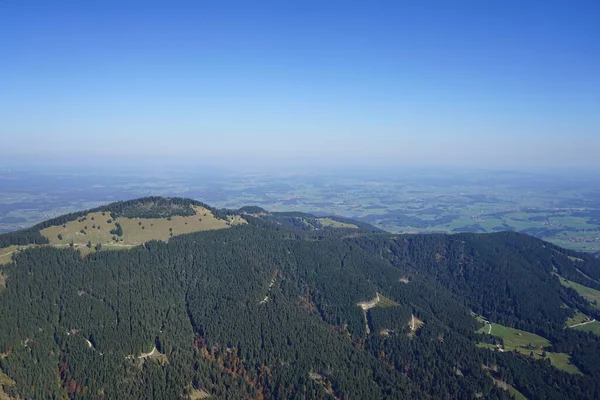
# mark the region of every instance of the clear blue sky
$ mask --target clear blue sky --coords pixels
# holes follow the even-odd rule
[[[43,157],[52,160],[146,160],[285,164],[315,160],[330,164],[367,163],[498,165],[600,165],[600,1],[352,1],[151,1],[122,1],[0,0],[0,157]]]

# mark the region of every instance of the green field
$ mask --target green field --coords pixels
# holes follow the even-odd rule
[[[559,276],[560,281],[564,286],[569,287],[573,289],[578,292],[581,296],[588,300],[595,308],[600,309],[600,291],[565,279]]]
[[[323,227],[338,228],[352,228],[356,229],[359,227],[354,224],[351,224],[337,221],[330,218],[318,218],[317,220],[320,222]]]
[[[10,247],[1,248],[0,251],[0,264],[7,264],[11,262],[13,253],[14,253],[19,250],[19,246],[9,246]]]
[[[567,320],[566,322],[566,326],[569,327],[573,325],[585,322],[589,319],[589,317],[578,310],[575,310],[575,315]]]
[[[528,332],[508,327],[495,323],[491,323],[491,333],[489,324],[487,324],[476,332],[487,334],[489,331],[492,336],[501,337],[504,342],[503,351],[517,351],[525,355],[533,354],[534,358],[543,358],[544,351],[543,348],[551,345],[550,341],[538,335]],[[579,369],[571,363],[569,355],[562,353],[553,353],[546,351],[545,354],[553,366],[570,373],[580,373]],[[486,348],[493,350],[498,349],[495,345],[487,343],[478,343],[477,347]]]
[[[600,323],[599,321],[595,321],[585,325],[581,325],[574,328],[572,329],[582,330],[580,331],[590,332],[598,336],[600,336]]]
[[[549,346],[551,344],[547,339],[532,333],[507,327],[495,323],[491,323],[492,328],[490,334],[494,336],[502,337],[504,341],[504,346],[506,350],[520,349],[526,346],[531,345],[537,348]],[[484,327],[477,331],[479,333],[489,333],[489,327],[487,323]]]
[[[376,305],[375,307],[384,308],[389,307],[398,306],[399,304],[391,299],[388,298],[380,294],[379,297],[379,301]]]
[[[515,400],[528,400],[524,395],[513,387],[511,386],[509,386],[509,392],[513,397],[514,395]]]

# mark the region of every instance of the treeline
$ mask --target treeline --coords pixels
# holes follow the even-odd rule
[[[33,228],[29,228],[22,230],[8,233],[0,235],[0,248],[3,248],[15,245],[22,246],[32,244],[48,244],[49,240],[40,233],[39,229]]]

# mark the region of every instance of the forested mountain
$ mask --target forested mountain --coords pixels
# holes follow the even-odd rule
[[[58,218],[28,230],[0,236],[2,246],[29,245],[11,255],[12,261],[0,267],[0,398],[43,399],[174,399],[178,398],[277,399],[297,398],[378,399],[388,398],[499,399],[521,396],[531,399],[600,399],[600,336],[566,326],[577,316],[600,320],[599,306],[563,282],[600,289],[600,261],[591,255],[571,252],[520,233],[433,235],[392,235],[362,223],[332,217],[326,218],[299,213],[272,213],[254,206],[235,210],[217,210],[187,199],[146,198]],[[245,222],[154,240],[124,250],[110,251],[103,247],[84,255],[76,247],[53,247],[42,233],[49,227],[62,226],[99,211],[112,219],[156,219],[198,217],[198,206],[220,220]]]

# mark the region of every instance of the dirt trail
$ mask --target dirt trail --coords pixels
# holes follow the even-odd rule
[[[365,329],[367,336],[371,333],[368,322],[367,315],[368,310],[374,307],[379,303],[380,299],[380,295],[376,291],[376,296],[373,300],[365,302],[361,302],[357,303],[357,306],[361,307],[361,308],[363,312],[363,317],[365,324]]]
[[[580,326],[583,326],[591,323],[596,321],[597,320],[593,319],[592,320],[580,323],[578,323],[570,326],[568,327],[572,328]]]
[[[376,306],[379,302],[380,301],[380,297],[379,293],[376,293],[376,297],[372,300],[367,302],[360,302],[356,304],[361,307],[364,310],[362,311],[367,311],[372,308]]]
[[[156,352],[157,353],[159,353],[155,345],[150,353],[143,353],[137,358],[142,359],[154,356]]]
[[[274,284],[275,284],[276,280],[276,278],[272,278],[270,283],[269,286],[267,294],[264,299],[259,302],[258,305],[261,305],[267,303],[269,299],[269,295]]]

